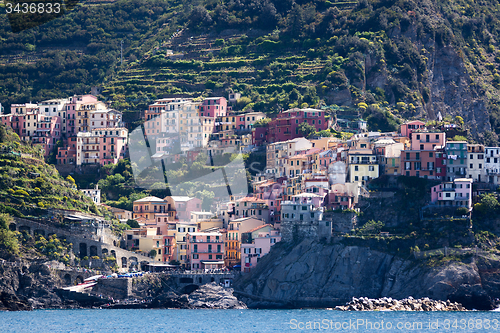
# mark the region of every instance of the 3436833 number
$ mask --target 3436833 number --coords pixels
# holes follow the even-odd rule
[[[47,13],[48,14],[54,13],[57,14],[61,12],[61,3],[18,3],[14,5],[13,3],[6,3],[6,11],[8,14],[13,13],[21,13],[25,14],[29,13],[34,14],[36,13],[41,14]]]

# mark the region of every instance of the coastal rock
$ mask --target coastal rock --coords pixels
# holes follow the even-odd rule
[[[193,309],[209,308],[210,309],[247,309],[246,305],[235,297],[232,289],[224,288],[214,283],[201,285],[201,287],[190,294],[178,295],[172,292],[163,293],[155,298],[151,303],[151,308],[170,308]]]
[[[491,299],[500,298],[500,262],[477,256],[471,263],[452,261],[437,266],[433,266],[394,256],[394,255],[359,246],[347,246],[341,243],[331,244],[320,243],[310,239],[305,239],[298,244],[277,243],[268,255],[264,256],[254,270],[236,280],[234,286],[236,292],[249,308],[265,308],[269,302],[286,307],[321,307],[330,308],[347,303],[354,297],[368,297],[374,308],[378,305],[372,301],[385,297],[395,300],[404,299],[411,296],[417,299],[424,298],[445,301],[449,299],[462,303],[465,308],[470,309],[478,308],[477,302],[484,300],[485,309],[494,309]],[[432,310],[431,304],[412,305],[423,310]],[[472,295],[476,301],[468,302],[464,300],[465,295]],[[476,286],[477,290],[471,293],[470,286]],[[397,304],[402,308],[407,308],[406,304]]]
[[[4,310],[15,311],[27,311],[32,310],[32,308],[29,303],[25,300],[22,300],[19,298],[14,294],[8,293],[3,291],[0,295],[0,311],[6,311]]]
[[[343,306],[339,306],[335,307],[335,310],[346,311],[467,311],[460,303],[447,301],[438,301],[427,298],[419,299],[414,299],[411,297],[401,300],[397,300],[390,298],[370,299],[366,297],[362,297],[358,299],[353,297],[352,301]]]
[[[189,303],[190,307],[195,308],[202,308],[225,309],[245,309],[247,308],[245,304],[237,299],[233,294],[233,289],[221,287],[214,282],[212,283],[203,285],[198,289],[189,295]]]

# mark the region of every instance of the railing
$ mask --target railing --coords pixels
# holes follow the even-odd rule
[[[217,251],[213,250],[212,251],[204,250],[194,250],[190,252],[194,254],[202,253],[219,254],[223,254],[223,253],[222,249],[221,251]]]
[[[191,239],[190,242],[193,243],[223,243],[223,240],[208,240],[204,239],[206,240],[200,239]]]

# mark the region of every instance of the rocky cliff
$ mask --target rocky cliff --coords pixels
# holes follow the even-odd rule
[[[345,303],[355,297],[365,297],[374,298],[389,297],[401,299],[411,296],[415,298],[427,297],[438,300],[450,300],[462,303],[466,308],[491,309],[494,305],[492,300],[500,296],[500,262],[492,258],[474,257],[465,262],[447,262],[433,268],[424,262],[401,258],[365,247],[315,243],[309,240],[304,240],[297,244],[277,244],[270,253],[261,259],[258,266],[253,272],[238,279],[235,284],[235,292],[250,308],[267,307],[332,307]]]
[[[26,310],[48,308],[61,308],[64,303],[58,295],[54,292],[54,288],[61,285],[60,279],[52,273],[48,267],[42,263],[34,262],[30,263],[20,260],[15,262],[3,261],[0,265],[0,299],[0,310]],[[71,307],[67,303],[65,307]]]

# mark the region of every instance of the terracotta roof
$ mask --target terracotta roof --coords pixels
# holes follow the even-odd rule
[[[245,232],[246,233],[250,233],[260,229],[268,226],[271,227],[273,226],[270,224],[263,224],[265,225],[258,226]]]

